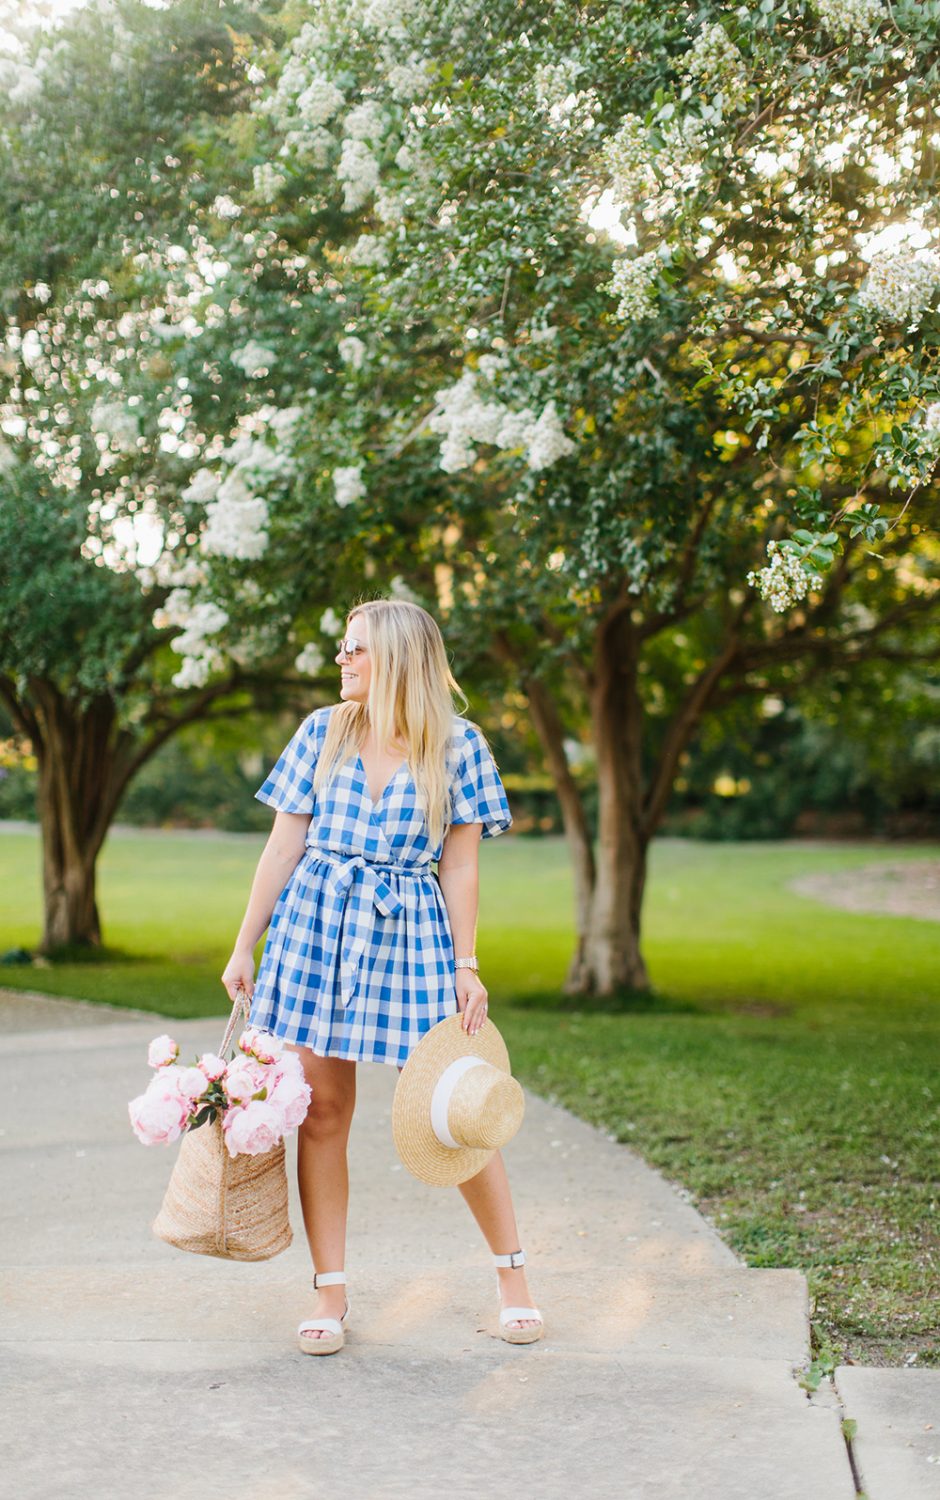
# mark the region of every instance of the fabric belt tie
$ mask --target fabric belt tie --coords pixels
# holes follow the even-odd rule
[[[306,853],[313,859],[324,861],[335,867],[326,882],[336,899],[342,921],[342,937],[340,951],[340,988],[343,1008],[348,1007],[354,996],[360,963],[372,930],[373,914],[376,909],[382,916],[394,916],[404,909],[404,903],[383,877],[384,873],[391,873],[418,876],[430,874],[430,864],[410,865],[370,861],[361,854],[346,856],[307,845]],[[361,880],[355,879],[361,871]]]

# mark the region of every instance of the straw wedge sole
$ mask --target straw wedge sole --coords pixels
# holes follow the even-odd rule
[[[315,1355],[337,1353],[345,1344],[345,1331],[343,1326],[350,1310],[348,1299],[341,1320],[327,1317],[307,1320],[299,1325],[297,1331],[297,1343],[302,1353]],[[305,1337],[306,1330],[322,1330],[329,1336],[317,1338]]]
[[[501,1337],[507,1342],[515,1344],[526,1344],[535,1342],[543,1337],[544,1327],[539,1309],[532,1307],[517,1307],[502,1308],[499,1317]],[[536,1327],[512,1329],[506,1326],[510,1321],[525,1318],[540,1320]]]

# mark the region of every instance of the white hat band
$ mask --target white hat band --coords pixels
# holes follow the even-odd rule
[[[448,1121],[450,1103],[458,1080],[468,1070],[478,1065],[491,1066],[485,1058],[472,1055],[464,1055],[453,1060],[442,1072],[434,1088],[430,1106],[430,1115],[433,1132],[442,1145],[452,1148],[458,1148],[463,1144],[454,1138],[449,1128]]]

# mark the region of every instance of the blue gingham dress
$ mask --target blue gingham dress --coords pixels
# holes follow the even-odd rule
[[[315,796],[311,784],[333,704],[313,711],[299,727],[254,796],[279,811],[311,814],[304,852],[273,908],[249,1014],[252,1024],[321,1055],[402,1065],[423,1034],[443,1018],[457,1011],[453,939],[443,894],[431,864],[440,858],[444,837],[432,851],[426,821],[406,762],[397,769],[373,807],[361,758],[352,754]],[[513,823],[506,794],[485,736],[475,724],[456,713],[445,751],[450,793],[449,822],[483,824],[483,838],[497,836]]]

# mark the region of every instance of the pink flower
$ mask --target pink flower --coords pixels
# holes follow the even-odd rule
[[[179,1075],[174,1081],[174,1086],[178,1092],[191,1101],[198,1099],[206,1092],[207,1084],[205,1075],[200,1068],[195,1066],[182,1069]]]
[[[128,1106],[131,1125],[138,1139],[145,1144],[169,1144],[180,1136],[189,1119],[190,1101],[170,1088],[158,1089],[153,1088],[155,1078],[144,1093],[131,1101]]]
[[[179,1093],[179,1079],[186,1070],[183,1066],[177,1063],[169,1063],[159,1068],[148,1084],[148,1090],[164,1090],[171,1089]]]
[[[311,1097],[312,1091],[302,1074],[298,1078],[292,1072],[281,1074],[269,1093],[268,1102],[282,1112],[286,1129],[292,1130],[300,1126],[306,1117]]]
[[[262,1101],[252,1101],[244,1107],[234,1107],[227,1112],[223,1122],[223,1132],[229,1154],[233,1157],[240,1153],[252,1155],[263,1154],[277,1144],[284,1132],[284,1121],[281,1112],[270,1104]]]
[[[267,1065],[278,1059],[283,1051],[283,1040],[280,1038],[254,1027],[249,1027],[243,1032],[238,1041],[238,1046],[242,1052],[253,1056],[262,1064]]]
[[[282,1112],[286,1130],[297,1130],[298,1125],[302,1125],[309,1109],[312,1090],[304,1077],[303,1066],[295,1052],[290,1052],[283,1061],[288,1065],[280,1071],[268,1092],[268,1102]],[[289,1067],[289,1062],[294,1062],[295,1067]]]
[[[197,1065],[208,1082],[215,1082],[224,1076],[227,1066],[225,1060],[215,1054],[205,1053],[199,1060]]]
[[[268,1085],[267,1071],[251,1057],[237,1058],[229,1065],[224,1080],[224,1088],[227,1096],[231,1102],[237,1104],[246,1103]]]
[[[162,1034],[151,1042],[148,1051],[148,1065],[155,1069],[161,1068],[175,1061],[179,1055],[179,1046],[168,1034]]]

